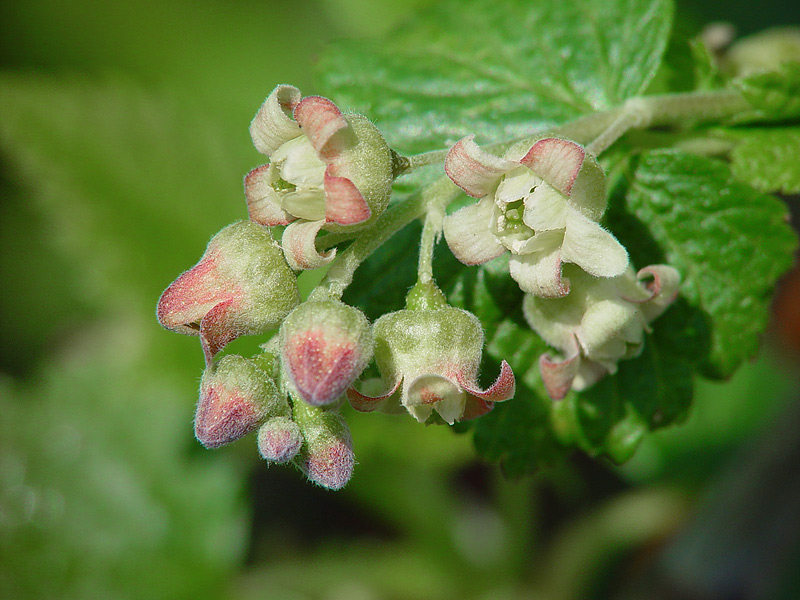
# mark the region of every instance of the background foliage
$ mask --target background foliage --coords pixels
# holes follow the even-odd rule
[[[598,33],[579,31],[583,60],[568,61],[562,79],[532,87],[551,40],[534,35],[499,58],[480,53],[488,35],[522,26],[511,1],[485,3],[489,21],[476,23],[446,19],[459,34],[460,55],[450,52],[453,34],[409,27],[374,54],[372,68],[350,67],[366,46],[425,2],[321,0],[304,4],[170,0],[106,4],[33,0],[0,7],[0,563],[0,598],[528,598],[586,598],[625,593],[649,597],[672,588],[707,597],[760,597],[767,593],[789,598],[796,589],[800,494],[796,482],[796,356],[774,344],[725,384],[694,380],[692,370],[724,375],[756,349],[747,329],[768,319],[764,285],[738,278],[753,301],[746,318],[710,332],[696,309],[710,285],[723,300],[712,307],[727,315],[723,286],[698,273],[686,301],[660,320],[646,354],[603,385],[642,388],[641,363],[659,361],[671,398],[656,401],[674,410],[658,418],[689,420],[645,438],[624,468],[558,450],[567,440],[590,452],[626,459],[642,436],[641,421],[658,413],[645,389],[630,408],[608,389],[564,401],[548,429],[529,426],[549,419],[534,364],[541,350],[518,314],[505,310],[518,296],[497,265],[462,272],[442,247],[436,260],[453,274],[442,283],[453,302],[479,309],[491,332],[488,349],[494,360],[508,357],[534,400],[497,409],[474,429],[474,444],[487,459],[502,459],[506,474],[520,475],[535,461],[546,466],[535,478],[504,479],[497,468],[476,459],[471,436],[381,415],[350,415],[359,463],[346,491],[333,495],[309,487],[297,473],[259,463],[251,438],[216,452],[203,451],[192,438],[191,422],[202,361],[197,341],[163,332],[152,317],[156,298],[175,275],[195,262],[211,234],[245,214],[240,178],[259,161],[246,129],[261,99],[280,81],[366,111],[401,151],[428,150],[475,130],[485,142],[526,130],[529,105],[536,106],[543,126],[634,94],[648,84],[650,57],[664,48],[657,35],[623,39],[613,34],[629,20],[644,23],[667,4],[652,1],[644,10],[600,11]],[[762,174],[750,183],[763,192],[798,192],[797,180],[768,174],[796,146],[796,136],[765,127],[778,157],[762,157],[745,147],[759,142],[751,136],[733,153],[733,178],[715,162],[684,155],[689,177],[708,179],[710,199],[726,185],[744,205],[754,200],[735,180],[755,167]],[[620,237],[634,234],[661,191],[664,153],[656,151],[620,165],[626,174],[616,191],[632,211],[616,213]],[[702,20],[743,14],[742,31],[790,20],[792,2],[753,14],[708,2],[678,11],[680,26],[692,31]],[[449,79],[426,88],[411,71],[375,87],[379,63],[436,51],[447,58]],[[712,261],[712,235],[692,246],[655,229],[648,233],[678,261],[686,253]],[[769,201],[745,217],[763,222],[764,244],[786,245],[768,229],[782,209]],[[640,70],[593,80],[628,52],[636,58]],[[400,305],[390,292],[377,295],[352,299],[382,313]],[[739,216],[726,214],[717,224],[735,254]],[[754,258],[744,271],[768,270],[771,278],[789,263]],[[392,257],[378,255],[358,276],[375,278]],[[422,132],[403,120],[408,109],[430,116]],[[711,206],[690,197],[684,208],[694,220]],[[516,89],[516,107],[491,103],[495,95]],[[463,63],[472,54],[486,78],[477,80]],[[391,93],[391,84],[424,92],[411,98]],[[595,4],[567,3],[567,10],[591,15]],[[322,75],[317,85],[309,67],[321,55]],[[239,339],[231,351],[248,352],[256,342]],[[600,419],[585,404],[607,400]],[[413,248],[417,234],[410,227],[400,240]],[[687,416],[687,386],[695,388],[694,406]],[[323,51],[332,38],[358,38]],[[576,35],[551,26],[548,36]],[[444,102],[442,88],[461,101]],[[791,310],[777,324],[787,331]]]

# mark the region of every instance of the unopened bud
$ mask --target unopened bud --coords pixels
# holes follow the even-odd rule
[[[177,278],[163,293],[158,303],[157,318],[165,328],[184,334],[200,336],[207,364],[222,347],[239,336],[262,333],[277,326],[299,300],[296,277],[285,261],[283,254],[268,229],[247,221],[232,224],[221,231],[211,240],[200,262]]]
[[[345,421],[338,413],[318,407],[314,407],[302,402],[294,402],[294,417],[306,441],[295,462],[311,481],[329,489],[336,490],[341,489],[350,480],[355,462],[350,432]]]
[[[278,463],[284,463],[290,461],[298,454],[303,442],[303,437],[297,424],[287,416],[271,418],[262,425],[258,432],[258,451],[265,460]]]
[[[330,404],[337,400],[361,373],[372,356],[372,338],[368,321],[364,315],[357,309],[336,301],[307,301],[299,306],[286,318],[281,327],[282,364],[287,377],[298,396],[308,403],[315,406]]]
[[[216,448],[232,442],[254,430],[263,419],[270,415],[284,415],[289,413],[288,402],[280,394],[274,381],[253,361],[237,355],[227,355],[206,369],[201,380],[200,395],[195,417],[195,436],[206,448]]]

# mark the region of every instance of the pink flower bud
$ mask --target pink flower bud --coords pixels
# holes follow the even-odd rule
[[[298,454],[303,442],[303,437],[297,424],[287,416],[273,417],[262,425],[258,432],[258,444],[259,452],[265,460],[278,463],[284,463],[290,461]]]
[[[368,321],[359,310],[336,301],[307,301],[296,308],[284,321],[280,330],[283,369],[291,385],[298,396],[311,405],[326,405],[335,402],[361,373],[372,356],[372,339]]]
[[[279,392],[275,383],[266,372],[253,361],[237,355],[227,355],[206,369],[201,380],[200,395],[195,417],[195,433],[198,440],[208,448],[216,448],[234,441],[254,430],[263,419],[270,415],[289,415],[289,409],[287,401]]]
[[[286,262],[280,249],[268,229],[248,221],[231,224],[213,237],[198,265],[178,277],[163,293],[157,307],[157,319],[165,328],[184,334],[200,336],[207,364],[222,347],[239,336],[262,333],[276,327],[299,301],[296,278]]]
[[[336,412],[311,406],[302,402],[294,402],[294,417],[305,439],[305,443],[295,462],[311,481],[329,489],[336,490],[341,489],[350,480],[355,462],[350,433],[345,420]]]
[[[348,398],[353,407],[361,411],[380,410],[393,413],[398,401],[420,422],[430,422],[434,411],[447,423],[475,418],[491,410],[495,402],[503,401],[513,397],[515,388],[514,376],[508,364],[503,360],[499,377],[489,389],[481,390],[477,383],[483,343],[483,332],[479,320],[471,313],[445,305],[441,307],[399,311],[385,315],[376,321],[373,328],[376,362],[390,390],[381,396],[369,397],[353,389],[348,390]],[[421,294],[415,289],[409,296],[409,306],[437,306],[437,295]]]
[[[270,163],[254,169],[245,177],[245,189],[250,217],[253,221],[266,225],[289,225],[284,235],[283,245],[287,260],[294,270],[317,268],[333,258],[334,252],[319,254],[314,246],[314,241],[320,229],[336,231],[346,228],[364,227],[372,223],[388,205],[393,176],[391,152],[377,128],[365,117],[355,114],[343,114],[332,101],[318,96],[302,97],[298,88],[279,84],[265,101],[251,124],[250,131],[255,147],[270,158]]]

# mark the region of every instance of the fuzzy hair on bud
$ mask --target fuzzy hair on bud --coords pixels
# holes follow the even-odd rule
[[[342,489],[351,478],[355,462],[350,432],[344,419],[337,412],[311,406],[303,402],[294,402],[294,417],[305,439],[305,443],[295,460],[295,464],[304,472],[311,481],[323,487],[333,490]]]
[[[195,416],[195,436],[206,448],[216,448],[235,441],[254,430],[270,414],[288,414],[289,408],[285,398],[281,397],[275,383],[266,372],[257,366],[255,362],[237,355],[227,355],[206,369],[201,380],[199,400]]]
[[[291,461],[299,452],[303,442],[303,437],[297,424],[287,416],[270,418],[258,430],[258,447],[260,455],[267,461],[279,463],[285,463]]]
[[[285,320],[280,329],[282,366],[291,385],[302,400],[314,406],[326,405],[335,402],[362,372],[372,356],[372,337],[368,321],[359,310],[336,301],[307,301],[294,310]]]

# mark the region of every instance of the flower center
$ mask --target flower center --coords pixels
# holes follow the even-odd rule
[[[271,186],[278,194],[281,199],[281,208],[296,217],[311,220],[319,220],[325,218],[325,204],[324,177],[326,166],[320,159],[307,138],[303,135],[283,144],[271,155],[271,173],[274,178],[271,182]]]

